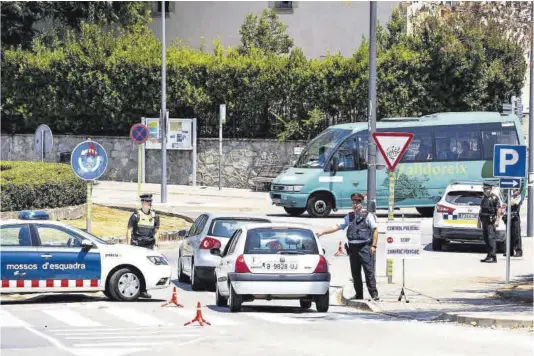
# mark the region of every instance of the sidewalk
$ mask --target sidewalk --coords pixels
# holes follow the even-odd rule
[[[384,281],[378,281],[378,286],[380,301],[374,302],[367,300],[351,300],[355,293],[351,281],[344,286],[342,294],[342,304],[359,309],[376,313],[380,313],[405,319],[431,322],[455,322],[475,326],[513,328],[528,328],[534,331],[534,319],[532,301],[532,275],[513,282],[511,286],[503,288],[504,283],[498,283],[482,279],[478,284],[470,283],[464,283],[449,287],[441,285],[441,288],[425,288],[429,289],[435,289],[437,293],[429,294],[424,290],[405,289],[408,301],[404,297],[399,301],[402,285],[396,284],[388,284]],[[499,297],[511,290],[515,290],[521,285],[525,292],[513,294],[514,300]],[[434,285],[442,284],[437,279]],[[364,284],[364,292],[367,297],[367,291]]]

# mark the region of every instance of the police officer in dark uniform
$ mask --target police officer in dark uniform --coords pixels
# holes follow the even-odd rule
[[[317,233],[318,237],[338,231],[347,229],[348,250],[354,287],[356,292],[355,299],[363,299],[363,285],[361,273],[361,269],[363,266],[367,288],[372,299],[376,301],[379,300],[374,271],[374,256],[376,251],[378,235],[376,219],[373,214],[369,213],[362,208],[362,202],[365,198],[360,194],[355,193],[351,195],[353,211],[344,217],[344,222]]]
[[[492,192],[493,184],[487,182],[483,183],[484,196],[481,202],[481,204],[477,226],[478,228],[482,228],[484,240],[488,251],[486,258],[481,260],[481,262],[490,263],[497,263],[496,254],[496,240],[497,236],[496,229],[499,223],[501,215],[500,208],[501,208],[499,198]]]
[[[522,205],[520,189],[517,189],[513,191],[511,198],[511,237],[511,257],[522,257],[522,250],[520,213],[521,203]],[[507,225],[508,224],[507,215],[503,215],[503,219]],[[506,256],[506,253],[503,255]]]
[[[142,194],[141,196],[142,208],[135,211],[131,216],[128,223],[127,244],[153,249],[156,244],[157,246],[158,238],[158,232],[160,225],[160,219],[151,208],[152,200],[152,194]],[[143,291],[140,296],[146,298],[151,298],[151,295],[144,291]]]

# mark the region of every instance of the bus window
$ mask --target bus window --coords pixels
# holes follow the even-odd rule
[[[478,130],[475,125],[466,125],[453,127],[445,126],[436,127],[435,135],[436,149],[436,154],[437,160],[443,161],[452,160],[456,161],[473,160],[480,160],[482,157]]]
[[[400,162],[405,163],[432,161],[434,156],[433,153],[433,146],[432,127],[405,127],[401,128],[392,128],[382,129],[379,131],[402,132],[414,133],[414,137],[408,148],[404,154]]]
[[[295,166],[297,168],[325,168],[326,160],[332,152],[333,149],[345,138],[353,132],[353,131],[344,129],[331,128],[324,131],[308,144],[301,154]]]
[[[482,129],[481,133],[484,150],[484,159],[493,159],[494,144],[503,144],[518,145],[518,141],[517,134],[515,127],[501,127],[503,128],[489,129]]]

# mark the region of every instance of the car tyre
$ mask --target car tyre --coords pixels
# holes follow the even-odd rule
[[[191,269],[191,278],[190,276],[192,290],[195,291],[199,291],[203,289],[203,285],[201,280],[199,279],[197,274],[196,272],[196,268],[194,264],[194,262],[192,262]]]
[[[432,242],[432,250],[435,251],[442,251],[443,245],[443,240],[439,239],[440,238],[433,237]]]
[[[328,194],[322,193],[318,193],[320,194],[315,194],[310,197],[308,201],[307,207],[307,211],[310,216],[318,218],[323,217],[327,217],[330,213],[332,209],[333,205],[332,198]]]
[[[300,307],[303,309],[310,309],[312,305],[312,301],[310,300],[305,300],[301,299],[300,302]]]
[[[306,210],[306,208],[284,208],[285,212],[291,216],[296,217],[302,215]]]
[[[107,287],[106,290],[103,291],[103,293],[108,299],[112,300],[114,299],[109,290]]]
[[[113,300],[120,301],[125,301],[129,302],[134,301],[138,299],[141,293],[141,276],[136,272],[128,268],[123,268],[116,271],[110,278],[108,288]],[[123,289],[126,280],[130,280],[132,284],[131,288],[128,288],[128,290]]]
[[[326,294],[322,295],[316,297],[316,301],[315,302],[317,311],[320,312],[324,313],[328,311],[329,307],[329,291],[327,291]]]
[[[229,297],[228,301],[229,307],[231,312],[238,312],[241,310],[242,302],[242,296],[237,294],[233,288],[231,283],[229,283]]]
[[[222,296],[219,291],[218,285],[216,282],[216,288],[215,286],[216,292],[215,290],[216,301],[216,305],[219,307],[226,307],[228,304],[228,298]]]
[[[177,268],[178,281],[182,283],[186,283],[189,282],[189,278],[183,273],[182,263],[181,261],[181,257],[178,257]]]

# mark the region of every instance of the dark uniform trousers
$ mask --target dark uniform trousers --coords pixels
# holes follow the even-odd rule
[[[510,233],[511,237],[511,253],[522,253],[521,227],[520,217],[518,215],[520,214],[518,214],[514,217],[512,212],[512,217],[511,221],[512,221],[510,229],[511,229]]]
[[[363,266],[366,283],[369,293],[372,297],[377,296],[378,292],[376,286],[376,281],[374,273],[374,261],[370,249],[370,243],[363,243],[359,244],[348,244],[349,248],[349,257],[351,268],[351,272],[353,280],[354,288],[356,292],[356,299],[363,299],[363,284],[361,270]]]
[[[488,254],[488,256],[492,257],[496,257],[496,230],[494,224],[490,223],[489,219],[485,219],[480,222],[482,223],[483,237],[487,248]]]

